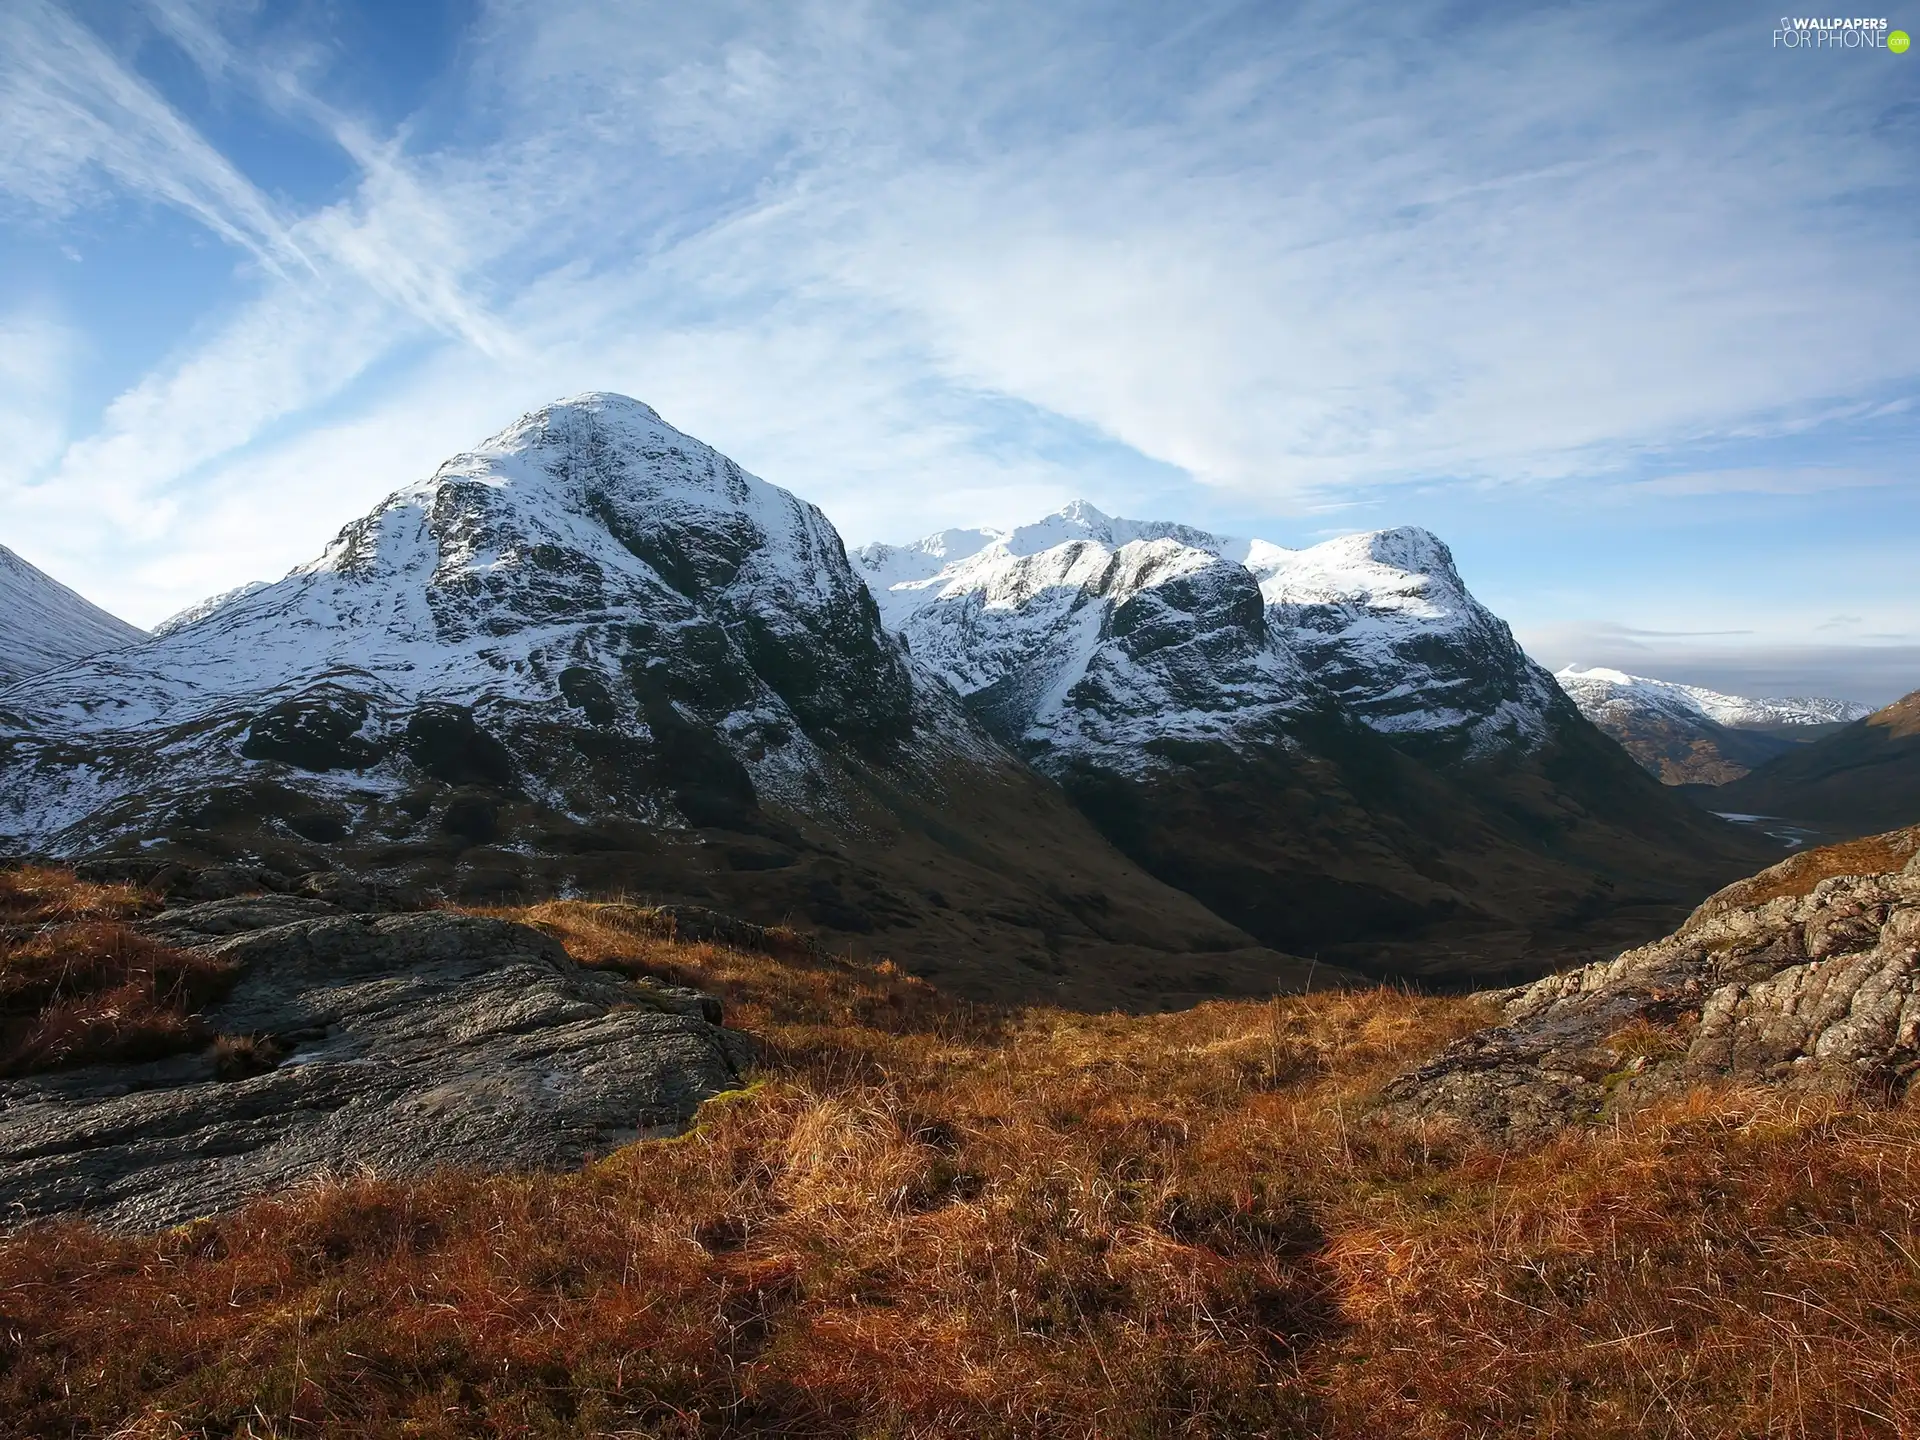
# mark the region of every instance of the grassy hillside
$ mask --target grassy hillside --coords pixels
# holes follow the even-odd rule
[[[1870,715],[1756,768],[1747,776],[1703,793],[1702,800],[1717,812],[1739,811],[1796,820],[1836,835],[1870,834],[1920,822],[1920,690]]]
[[[1920,1432],[1920,1105],[1877,1111],[1741,1091],[1701,1092],[1530,1152],[1499,1153],[1440,1130],[1394,1129],[1368,1112],[1383,1081],[1489,1017],[1477,1003],[1380,990],[1225,1003],[1144,1018],[963,1005],[892,969],[675,944],[641,934],[622,907],[563,902],[501,913],[551,929],[579,959],[681,978],[718,992],[768,1052],[755,1086],[710,1104],[692,1134],[623,1148],[578,1175],[323,1184],[153,1237],[110,1236],[70,1222],[27,1229],[0,1242],[0,1432],[8,1435],[1313,1436],[1890,1436]],[[74,887],[103,927],[139,908],[137,895]]]

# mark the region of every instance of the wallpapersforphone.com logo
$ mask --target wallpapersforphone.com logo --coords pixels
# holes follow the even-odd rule
[[[1773,48],[1803,50],[1885,50],[1899,55],[1910,48],[1910,38],[1906,31],[1893,29],[1886,18],[1800,17],[1782,17],[1772,36]]]

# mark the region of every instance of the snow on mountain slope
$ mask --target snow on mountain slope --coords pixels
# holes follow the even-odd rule
[[[1107,1008],[1148,994],[1259,993],[1308,973],[1130,861],[1057,788],[1018,763],[888,631],[827,518],[623,397],[592,393],[543,407],[346,526],[318,559],[281,579],[190,608],[147,643],[30,679],[0,697],[0,852],[83,856],[146,880],[173,867],[218,867],[221,885],[339,870],[401,889],[467,896],[622,893],[776,924],[814,924],[850,937],[885,934],[878,951],[977,998],[1034,996]]]
[[[1341,537],[1295,552],[1259,541],[1249,542],[1245,562],[1258,578],[1270,618],[1285,629],[1306,666],[1348,711],[1377,731],[1419,743],[1481,755],[1512,747],[1531,749],[1547,738],[1558,694],[1548,673],[1524,656],[1507,625],[1473,598],[1460,578],[1448,547],[1424,529],[1406,527]]]
[[[1866,715],[1866,707],[1839,700],[1812,698],[1757,700],[1628,674],[1617,670],[1568,666],[1553,677],[1597,728],[1622,745],[1635,760],[1665,783],[1719,785],[1733,782],[1795,747],[1800,729],[1809,740],[1827,727]]]
[[[959,572],[982,574],[1007,562],[1034,558],[1065,545],[1090,544],[1110,552],[1130,543],[1168,540],[1221,557],[1220,538],[1188,526],[1164,522],[1136,522],[1107,516],[1084,501],[1075,501],[1041,521],[1009,530],[951,529],[904,545],[871,544],[856,551],[853,558],[881,606],[889,627],[897,630],[911,612],[949,588],[944,581]]]
[[[869,546],[853,553],[888,627],[906,639],[916,662],[941,674],[992,731],[1048,774],[1122,853],[1269,944],[1291,949],[1404,944],[1393,964],[1434,964],[1434,937],[1501,934],[1517,961],[1546,935],[1587,930],[1617,902],[1691,905],[1699,878],[1732,872],[1726,828],[1661,789],[1593,728],[1462,582],[1447,548],[1423,529],[1397,529],[1344,537],[1300,550],[1173,525],[1115,519],[1081,502],[1033,524],[1006,530],[952,530],[910,546]]]
[[[169,616],[154,627],[153,636],[163,636],[205,618],[216,610],[266,587],[270,582],[256,580],[245,583],[196,602]]]
[[[1822,697],[1755,698],[1727,695],[1704,688],[1632,675],[1615,669],[1570,665],[1555,673],[1554,678],[1591,719],[1604,706],[1626,705],[1642,709],[1701,715],[1725,727],[1804,726],[1837,724],[1864,718],[1871,708],[1856,702]]]
[[[1123,767],[1140,763],[1154,739],[1231,739],[1252,726],[1263,726],[1308,700],[1313,690],[1287,651],[1271,642],[1254,578],[1243,567],[1220,557],[1217,538],[1184,526],[1117,521],[1080,501],[1038,523],[1006,531],[948,531],[911,546],[867,546],[852,557],[875,591],[883,619],[906,638],[916,660],[941,674],[998,735],[1050,767],[1092,754]]]
[[[1036,523],[1005,531],[949,531],[909,546],[866,546],[852,557],[872,588],[885,622],[1005,733],[1041,746],[1128,735],[1136,745],[1161,716],[1170,734],[1230,735],[1241,724],[1267,722],[1330,694],[1347,712],[1382,733],[1474,753],[1536,744],[1548,733],[1547,714],[1560,700],[1550,678],[1521,653],[1506,626],[1469,596],[1444,545],[1423,530],[1399,529],[1345,537],[1303,550],[1224,537],[1174,523],[1120,520],[1079,501]],[[1215,692],[1202,701],[1204,670],[1189,665],[1178,686],[1156,680],[1144,653],[1120,662],[1114,615],[1132,597],[1207,571],[1216,572],[1208,615],[1240,613],[1234,625],[1195,620],[1214,636]],[[1225,597],[1242,587],[1232,574],[1253,580],[1258,618]],[[1102,722],[1081,725],[1072,712],[1099,695]],[[1229,665],[1219,640],[1231,629],[1238,635]],[[1075,689],[1095,674],[1105,678],[1097,688]]]
[[[104,611],[5,547],[0,545],[0,687],[86,656],[130,645],[148,638],[145,632]]]
[[[190,613],[137,651],[109,654],[14,688],[0,707],[0,736],[16,754],[0,781],[0,829],[46,846],[119,793],[132,797],[245,761],[289,764],[337,790],[400,787],[436,746],[464,746],[568,805],[567,757],[496,754],[489,740],[577,713],[646,758],[622,769],[650,773],[688,810],[771,792],[798,800],[825,783],[819,744],[881,749],[912,731],[914,696],[905,657],[881,629],[868,592],[849,568],[836,532],[818,510],[759,480],[626,397],[592,393],[540,409],[344,528],[321,557],[274,584],[244,590]],[[100,754],[76,767],[73,748],[90,742]]]

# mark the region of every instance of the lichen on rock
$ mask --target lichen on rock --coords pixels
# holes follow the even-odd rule
[[[1732,1080],[1799,1087],[1869,1098],[1901,1095],[1920,1062],[1920,826],[1852,845],[1795,857],[1708,899],[1674,935],[1608,960],[1495,994],[1506,1022],[1461,1040],[1387,1089],[1386,1109],[1408,1119],[1450,1118],[1485,1134],[1523,1143],[1658,1094],[1701,1083]],[[1829,873],[1850,860],[1870,873]]]

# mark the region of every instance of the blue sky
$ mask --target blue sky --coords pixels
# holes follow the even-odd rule
[[[851,543],[1032,518],[1078,496],[1118,514],[1175,518],[1297,545],[1354,529],[1419,522],[1451,542],[1469,582],[1549,665],[1575,661],[1766,693],[1829,692],[1878,702],[1919,685],[1920,53],[1776,49],[1777,15],[1754,5],[1223,4],[485,3],[481,0],[8,0],[0,9],[0,540],[137,623],[312,557],[337,526],[536,403],[587,388],[620,390],[828,511]]]

